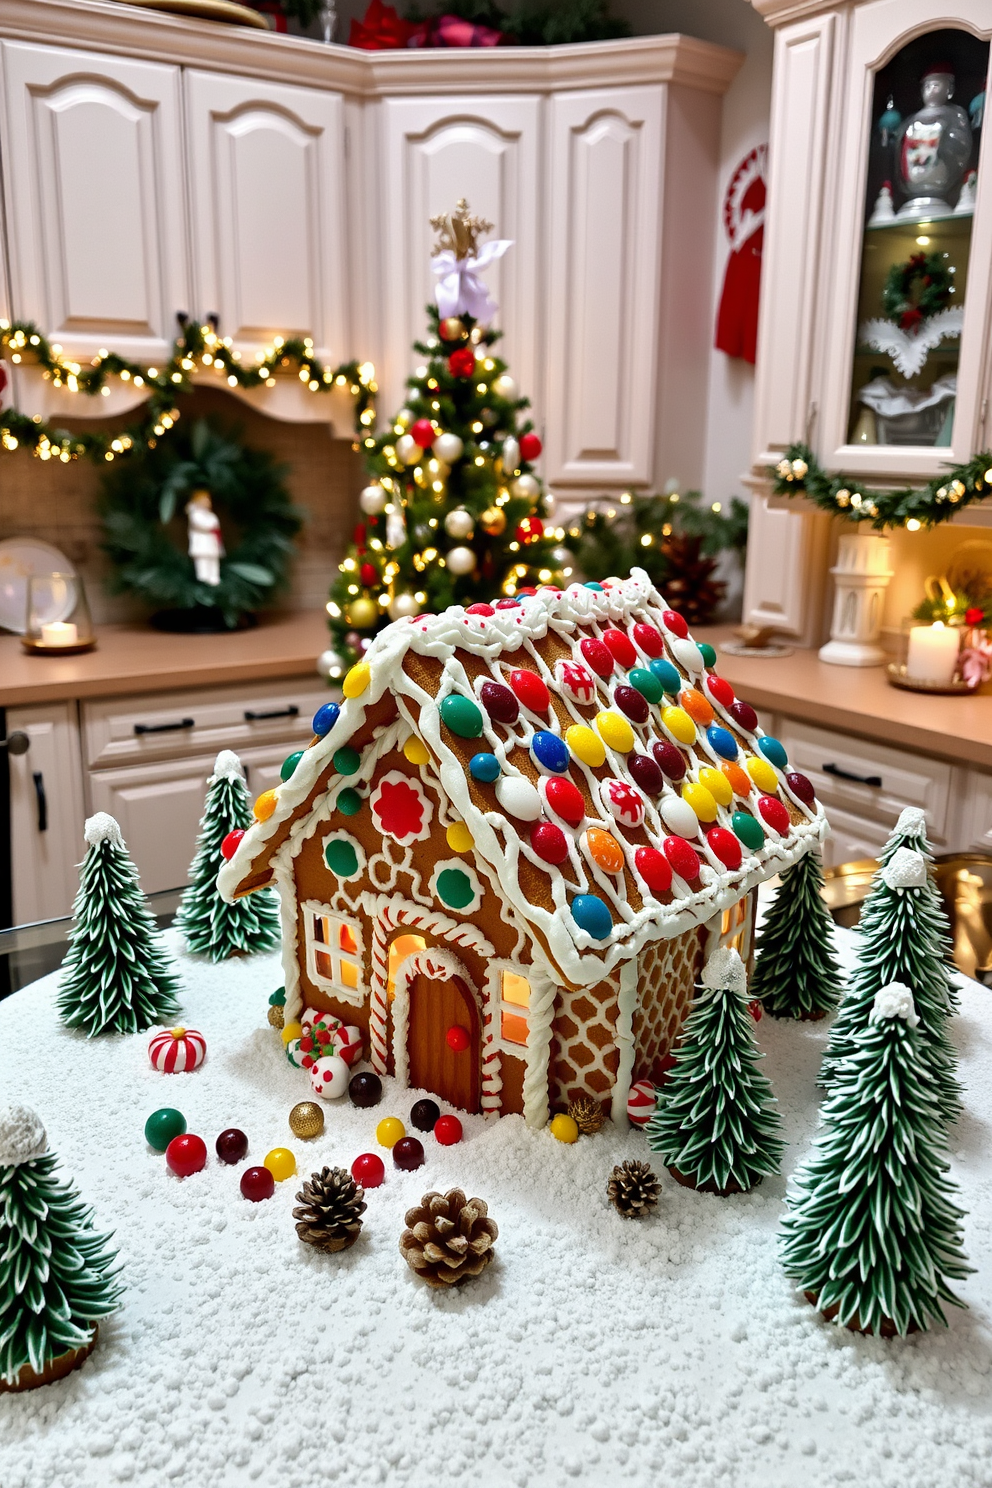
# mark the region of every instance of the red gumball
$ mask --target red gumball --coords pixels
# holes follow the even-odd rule
[[[245,1170],[240,1181],[240,1189],[243,1196],[251,1202],[260,1202],[271,1197],[275,1189],[275,1179],[269,1169],[263,1166],[253,1166]]]
[[[221,844],[221,855],[226,860],[230,860],[234,855],[241,841],[245,834],[245,829],[234,829],[226,835]]]
[[[673,610],[665,610],[661,616],[667,629],[680,638],[688,638],[688,625],[684,618]]]
[[[475,356],[470,347],[458,347],[448,356],[448,370],[453,377],[464,378],[471,377],[475,370]]]
[[[462,1122],[455,1116],[450,1114],[446,1114],[441,1116],[435,1124],[433,1130],[435,1137],[440,1144],[445,1146],[457,1144],[462,1138],[463,1134]]]
[[[538,540],[544,535],[544,524],[541,518],[537,516],[529,516],[521,519],[515,531],[515,537],[517,541],[525,545]]]
[[[665,838],[663,845],[664,854],[672,868],[686,883],[692,883],[698,878],[700,867],[700,860],[694,849],[683,838],[673,835]]]
[[[491,616],[495,614],[493,606],[487,603],[480,602],[467,607],[466,614],[486,616]]]
[[[625,633],[616,629],[609,629],[604,632],[602,639],[615,660],[622,667],[626,669],[634,667],[637,661],[637,654],[631,641]]]
[[[207,1158],[207,1150],[203,1139],[194,1134],[186,1133],[172,1139],[166,1150],[166,1162],[172,1172],[181,1178],[187,1177],[203,1169]]]
[[[469,1032],[461,1025],[455,1024],[448,1028],[446,1035],[446,1043],[453,1052],[458,1053],[466,1051],[469,1047],[471,1042]]]
[[[360,570],[360,582],[367,587],[377,583],[378,575],[376,568],[370,563],[366,562],[361,565]]]
[[[351,1166],[351,1175],[365,1189],[378,1187],[383,1183],[385,1175],[385,1169],[383,1161],[376,1153],[364,1153],[355,1158]]]
[[[666,892],[671,887],[672,875],[672,868],[661,852],[649,847],[639,847],[635,853],[635,868],[650,892],[655,895]]]
[[[711,674],[706,677],[706,688],[711,698],[722,707],[729,709],[735,699],[734,690],[726,680],[718,676]]]
[[[788,810],[785,806],[777,797],[763,795],[759,797],[758,806],[759,812],[766,823],[783,836],[789,832],[791,823]]]
[[[723,827],[715,826],[710,829],[706,835],[709,847],[724,866],[733,872],[741,866],[742,856],[741,844],[735,835]]]
[[[539,822],[532,830],[530,843],[534,852],[542,861],[558,866],[568,857],[568,840],[562,830],[556,824],[548,822]]]
[[[633,640],[649,658],[658,658],[664,655],[664,644],[661,634],[654,626],[644,623],[638,623],[633,626]]]
[[[527,708],[536,713],[546,713],[550,706],[550,694],[547,686],[537,673],[527,669],[519,669],[510,673],[507,679],[517,699]]]
[[[423,1165],[425,1156],[423,1146],[419,1139],[410,1137],[404,1137],[397,1141],[392,1148],[394,1166],[405,1171],[413,1171]]]
[[[430,420],[423,418],[417,420],[412,426],[410,432],[415,442],[423,449],[430,447],[436,437],[436,432]]]
[[[519,441],[520,454],[524,461],[534,461],[541,455],[543,447],[539,436],[533,432],[529,432],[522,435]]]

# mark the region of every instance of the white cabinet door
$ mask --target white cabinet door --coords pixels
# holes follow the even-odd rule
[[[747,623],[775,627],[807,646],[819,645],[822,640],[823,596],[830,520],[824,513],[770,508],[766,498],[756,491],[751,504],[748,547],[741,618]]]
[[[184,78],[191,181],[193,258],[197,313],[220,316],[220,333],[255,351],[277,334],[311,336],[322,359],[342,360],[348,344],[344,188],[344,125],[340,94],[190,70]]]
[[[7,736],[19,730],[27,733],[30,743],[27,753],[9,757],[10,784],[13,921],[15,926],[68,915],[78,884],[76,865],[81,861],[85,848],[83,837],[84,813],[79,733],[73,703],[54,703],[6,710]]]
[[[537,178],[540,101],[536,98],[475,95],[386,100],[382,106],[385,156],[381,214],[384,295],[382,345],[376,362],[384,407],[391,412],[401,405],[405,382],[419,359],[411,344],[423,338],[426,329],[425,304],[433,300],[436,281],[431,271],[431,250],[436,238],[428,219],[453,209],[460,198],[466,198],[473,212],[494,223],[496,237],[513,240],[514,247],[483,276],[500,308],[495,322],[505,333],[499,347],[524,395],[532,400],[537,427],[542,425],[542,396],[538,381],[539,356],[537,264],[543,221]]]
[[[2,48],[5,120],[4,181],[13,310],[18,317],[35,320],[48,336],[82,359],[107,345],[137,359],[162,358],[173,344],[176,312],[191,310],[186,255],[186,215],[182,157],[179,68],[59,48],[4,42]]]

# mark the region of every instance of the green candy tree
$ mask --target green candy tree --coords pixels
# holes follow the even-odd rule
[[[902,812],[880,856],[881,867],[886,867],[900,847],[921,853],[927,864],[927,898],[931,913],[931,922],[936,928],[940,942],[941,954],[946,961],[952,962],[953,938],[947,908],[933,876],[933,852],[927,836],[925,812],[921,808],[907,807]],[[948,1001],[952,1013],[959,1010],[959,989],[952,973],[948,985]]]
[[[949,1288],[948,1279],[961,1279],[971,1271],[962,1252],[961,1211],[951,1201],[942,1116],[924,1056],[925,1044],[910,988],[896,981],[876,991],[867,1022],[838,1072],[822,1111],[823,1126],[812,1155],[796,1175],[783,1225],[780,1251],[784,1270],[826,1318],[855,1331],[903,1336],[936,1321],[946,1323],[942,1303],[962,1304]]]
[[[93,1340],[93,1324],[115,1311],[122,1288],[117,1279],[116,1253],[107,1249],[111,1237],[93,1232],[90,1212],[72,1186],[56,1177],[56,1157],[47,1151],[47,1135],[36,1113],[16,1104],[0,1111],[0,1381],[17,1389],[41,1383],[54,1362],[77,1350],[88,1350]],[[68,1368],[78,1361],[64,1360]]]
[[[738,952],[722,946],[710,958],[703,971],[702,987],[686,1021],[672,1070],[657,1094],[656,1110],[645,1127],[649,1147],[660,1156],[680,1183],[720,1195],[749,1190],[764,1177],[778,1172],[784,1147],[779,1116],[770,1084],[757,1067],[761,1056],[754,1041],[754,1021],[748,1009],[746,975]]]
[[[943,956],[946,922],[928,875],[925,857],[917,850],[899,846],[879,872],[861,913],[858,963],[837,1016],[821,1066],[820,1083],[829,1090],[840,1074],[842,1063],[855,1052],[858,1036],[868,1024],[878,989],[896,981],[910,987],[922,1030],[921,1058],[934,1082],[937,1105],[944,1120],[955,1120],[960,1111],[961,1090],[956,1075],[956,1056],[946,1028],[951,1011],[950,970]]]
[[[818,1020],[839,1005],[843,979],[833,952],[833,924],[822,894],[824,879],[820,854],[813,849],[781,874],[781,884],[756,939],[757,958],[750,985],[752,996],[760,1000],[765,1010],[777,1018]]]
[[[73,909],[74,921],[58,993],[58,1010],[65,1025],[82,1029],[89,1037],[109,1031],[131,1034],[171,1020],[178,1012],[178,980],[139,885],[137,872],[124,844],[117,821],[102,811],[87,820],[84,831],[87,848]]]
[[[271,950],[280,940],[279,906],[272,892],[266,889],[227,904],[218,893],[215,880],[224,862],[223,844],[231,832],[247,830],[253,819],[242,763],[234,752],[225,750],[218,753],[210,780],[194,856],[189,872],[190,881],[181,898],[175,922],[185,939],[188,950],[217,962],[231,956]]]

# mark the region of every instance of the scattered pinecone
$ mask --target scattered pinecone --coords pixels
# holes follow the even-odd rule
[[[614,1168],[607,1183],[608,1198],[622,1217],[642,1217],[655,1209],[658,1203],[661,1187],[660,1181],[647,1163],[637,1160],[627,1160]]]
[[[493,1244],[498,1235],[498,1227],[489,1217],[486,1203],[478,1198],[467,1200],[464,1191],[454,1189],[443,1195],[435,1191],[424,1195],[421,1205],[406,1212],[406,1228],[399,1241],[400,1251],[409,1266],[433,1287],[444,1288],[459,1284],[480,1274],[493,1258]]]
[[[319,1173],[313,1173],[296,1197],[301,1206],[293,1210],[297,1234],[302,1240],[320,1250],[331,1253],[350,1247],[357,1239],[363,1224],[361,1217],[367,1206],[364,1200],[364,1191],[345,1169],[324,1167]]]
[[[604,1118],[602,1108],[599,1102],[586,1096],[581,1096],[570,1102],[566,1113],[575,1120],[581,1134],[594,1135],[602,1129]]]
[[[268,1009],[268,1022],[273,1028],[282,1029],[284,1025],[284,1009],[282,1005],[270,1005]]]

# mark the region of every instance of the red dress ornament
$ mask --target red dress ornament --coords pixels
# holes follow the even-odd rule
[[[765,174],[767,159],[767,145],[760,145],[751,150],[738,166],[727,189],[723,211],[724,223],[731,246],[731,252],[727,262],[716,328],[715,347],[732,357],[755,363],[766,191]]]

